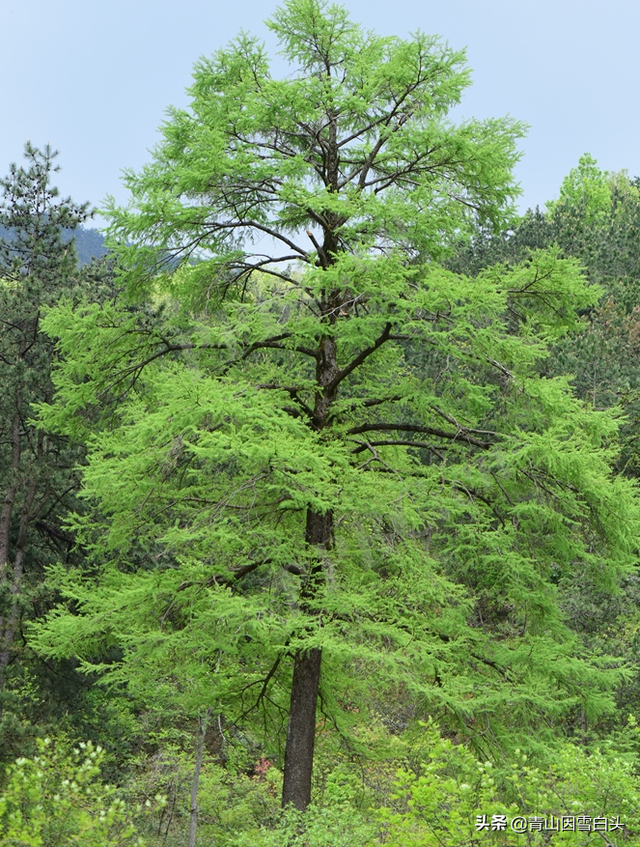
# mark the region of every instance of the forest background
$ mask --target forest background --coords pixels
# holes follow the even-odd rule
[[[170,111],[151,164],[125,178],[133,203],[107,208],[109,255],[81,267],[68,236],[90,211],[53,190],[54,153],[29,146],[3,183],[0,313],[2,467],[0,669],[3,780],[0,843],[39,844],[361,844],[415,845],[640,843],[637,704],[638,376],[633,357],[640,343],[639,247],[640,182],[624,173],[606,173],[586,154],[545,209],[515,215],[513,169],[524,128],[510,118],[453,123],[446,117],[470,82],[465,57],[434,37],[381,38],[354,24],[343,9],[310,0],[289,0],[269,22],[293,68],[285,79],[272,78],[261,43],[246,34],[195,67],[190,109]],[[524,816],[527,831],[514,832],[513,819]],[[575,829],[552,828],[563,816]]]

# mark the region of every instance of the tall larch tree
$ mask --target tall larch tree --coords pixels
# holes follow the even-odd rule
[[[615,452],[616,416],[592,412],[574,399],[566,380],[544,380],[537,374],[552,340],[579,326],[576,310],[598,299],[573,263],[552,252],[534,252],[523,267],[492,269],[474,281],[441,269],[436,261],[477,224],[503,226],[517,191],[512,174],[522,127],[510,119],[452,123],[446,116],[470,82],[464,54],[423,33],[406,40],[379,37],[352,23],[344,9],[318,0],[288,0],[268,22],[293,68],[285,79],[272,78],[263,46],[246,35],[196,66],[189,110],[171,110],[151,164],[126,178],[133,199],[129,209],[110,207],[112,245],[119,253],[129,302],[53,310],[46,329],[60,339],[59,400],[41,411],[43,422],[90,445],[83,485],[91,511],[75,525],[103,570],[90,580],[59,572],[60,586],[74,602],[52,615],[33,643],[51,655],[75,653],[86,663],[139,691],[153,685],[153,696],[214,709],[229,726],[241,724],[254,706],[264,707],[266,726],[278,736],[280,715],[286,715],[283,802],[304,810],[310,801],[318,700],[342,732],[357,711],[351,698],[399,687],[426,711],[435,705],[481,746],[583,707],[594,717],[608,706],[607,691],[620,676],[581,659],[579,644],[569,635],[557,602],[558,585],[577,569],[610,589],[632,560],[638,513],[631,485],[611,477],[609,463]],[[135,300],[155,304],[156,318],[135,311]],[[122,653],[103,662],[99,645],[117,645]]]

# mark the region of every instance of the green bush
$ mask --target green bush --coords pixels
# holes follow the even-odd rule
[[[143,813],[143,808],[131,810],[113,787],[100,781],[100,767],[105,751],[89,742],[81,744],[73,749],[54,744],[50,739],[38,740],[38,755],[30,759],[20,758],[8,768],[4,776],[4,785],[0,800],[0,846],[5,847],[114,847],[137,847],[144,844],[138,833],[133,819]]]
[[[590,750],[568,743],[561,745],[554,751],[552,765],[536,768],[518,749],[507,764],[497,767],[488,762],[480,762],[465,748],[441,737],[434,726],[425,726],[425,740],[429,755],[417,771],[400,770],[390,805],[378,811],[384,847],[473,847],[483,845],[527,846],[578,847],[600,843],[629,847],[640,844],[640,781],[633,757],[622,756],[609,746]],[[518,833],[510,825],[518,817],[527,830]],[[561,831],[563,817],[570,827],[573,819],[574,830]],[[499,815],[507,821],[504,828],[494,828],[494,823],[500,825]],[[532,828],[532,818],[541,829]],[[577,828],[579,816],[584,830]],[[615,828],[616,817],[623,828]]]

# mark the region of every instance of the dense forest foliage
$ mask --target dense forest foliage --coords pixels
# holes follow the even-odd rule
[[[198,847],[471,847],[475,845],[640,845],[639,578],[640,494],[640,179],[604,171],[586,153],[543,209],[516,215],[513,171],[524,127],[509,118],[453,124],[447,116],[470,83],[465,55],[432,36],[382,38],[353,23],[344,9],[318,0],[287,0],[268,22],[292,68],[284,79],[272,78],[264,46],[248,34],[195,65],[189,110],[170,110],[149,166],[126,174],[130,205],[108,204],[107,254],[95,234],[91,262],[75,249],[90,208],[57,195],[54,151],[29,146],[0,187],[0,845]]]

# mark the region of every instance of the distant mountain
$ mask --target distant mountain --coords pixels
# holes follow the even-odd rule
[[[105,246],[103,234],[97,230],[83,227],[79,227],[73,231],[67,231],[65,234],[68,240],[74,239],[79,262],[80,265],[89,264],[93,258],[99,258],[105,255],[108,251]],[[5,228],[0,225],[0,238],[10,238],[10,232]]]
[[[75,239],[75,244],[79,262],[80,265],[89,264],[93,258],[99,258],[105,255],[108,251],[104,244],[105,240],[104,235],[97,230],[83,227],[79,227],[71,234]]]

